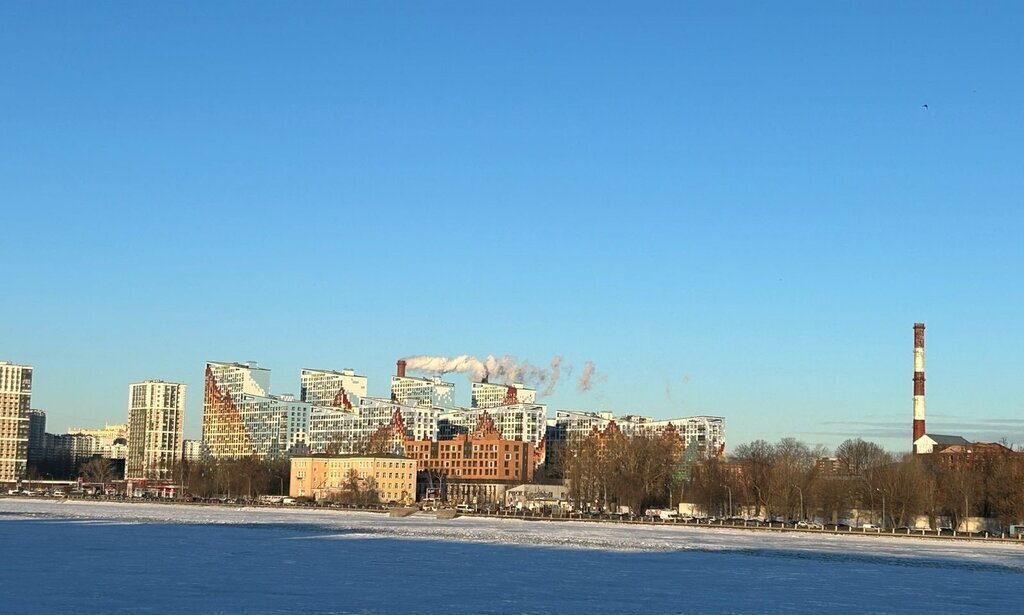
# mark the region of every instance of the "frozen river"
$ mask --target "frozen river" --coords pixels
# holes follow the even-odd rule
[[[68,502],[0,498],[0,613],[183,613],[473,613],[940,612],[1019,612],[1024,588],[1024,546],[824,535],[782,534],[697,528],[534,522],[472,518],[441,521],[419,515],[404,519],[354,512]]]

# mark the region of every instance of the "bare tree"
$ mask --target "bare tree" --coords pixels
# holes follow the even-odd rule
[[[84,463],[80,469],[80,474],[86,482],[93,483],[107,483],[112,479],[113,473],[113,469],[109,460],[101,457],[93,457]]]

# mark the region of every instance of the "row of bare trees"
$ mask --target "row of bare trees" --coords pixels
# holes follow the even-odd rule
[[[678,480],[678,469],[682,451],[682,442],[678,438],[649,435],[626,436],[617,432],[609,434],[594,434],[589,437],[571,439],[556,453],[562,476],[568,480],[571,498],[582,509],[608,510],[624,505],[635,511],[641,511],[646,507],[664,504],[672,497],[673,487]]]
[[[924,515],[935,528],[941,519],[955,527],[968,517],[989,517],[1006,526],[1024,521],[1024,454],[1000,446],[981,451],[922,455],[890,453],[875,443],[857,438],[844,441],[834,452],[787,437],[773,443],[759,440],[737,446],[731,457],[697,457],[687,454],[680,438],[645,434],[627,436],[615,430],[572,439],[551,452],[548,475],[567,479],[571,498],[578,508],[608,510],[623,505],[638,513],[649,507],[673,506],[678,502],[689,502],[710,515],[797,519],[819,519],[830,523],[855,517],[895,527],[913,525]]]
[[[1024,455],[1005,449],[985,452],[919,455],[889,453],[875,443],[854,439],[843,442],[830,460],[829,451],[820,447],[814,448],[793,438],[784,438],[775,444],[760,440],[737,446],[730,459],[706,459],[697,465],[686,488],[688,500],[695,502],[712,514],[782,517],[793,519],[818,518],[834,522],[855,512],[893,526],[913,525],[918,516],[927,516],[934,528],[939,517],[949,518],[954,527],[967,517],[988,517],[998,519],[1003,526],[1024,520]]]
[[[184,462],[173,470],[173,476],[182,482],[185,492],[193,496],[206,497],[224,496],[233,497],[243,496],[253,498],[263,495],[287,495],[289,487],[290,468],[288,459],[262,460],[254,457],[235,459],[206,459]]]

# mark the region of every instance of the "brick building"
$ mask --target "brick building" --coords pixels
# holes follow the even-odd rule
[[[416,460],[420,470],[446,477],[448,481],[469,482],[486,482],[507,481],[519,484],[531,482],[536,465],[533,445],[528,442],[503,439],[491,417],[484,411],[472,432],[457,435],[454,439],[437,441],[406,439],[404,443],[405,455]]]

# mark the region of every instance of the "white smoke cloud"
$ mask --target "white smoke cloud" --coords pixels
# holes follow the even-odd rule
[[[550,395],[554,390],[559,380],[561,372],[561,364],[563,360],[563,356],[559,355],[551,359],[548,383],[544,389],[539,395],[544,396]]]
[[[580,376],[577,381],[577,389],[581,392],[589,391],[593,386],[594,382],[597,377],[596,369],[592,361],[587,361]]]
[[[571,374],[572,366],[563,366],[563,357],[559,355],[551,360],[549,368],[543,368],[533,365],[527,361],[521,361],[511,354],[498,357],[490,355],[482,359],[469,355],[461,355],[454,357],[419,355],[404,358],[408,370],[438,375],[450,373],[465,373],[472,381],[481,381],[486,378],[490,382],[503,384],[522,383],[533,388],[544,387],[537,395],[546,396],[554,392],[563,372]],[[592,376],[593,366],[592,362],[586,362],[591,372],[585,372],[588,383]]]

